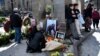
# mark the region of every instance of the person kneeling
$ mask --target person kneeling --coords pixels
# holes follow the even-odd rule
[[[37,31],[32,39],[28,45],[28,47],[27,51],[28,53],[41,52],[42,48],[45,48],[45,42],[46,44],[45,36],[44,38],[42,27],[41,29],[40,25],[37,25],[37,30],[39,31]],[[29,48],[31,50],[28,51]]]

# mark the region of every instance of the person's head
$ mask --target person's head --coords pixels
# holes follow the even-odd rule
[[[97,8],[94,8],[94,11],[97,11]]]
[[[18,8],[14,8],[13,11],[14,12],[18,12],[19,11]]]
[[[31,14],[29,14],[29,17],[33,19],[33,15]]]
[[[36,20],[34,19],[31,20],[31,25],[32,27],[36,26]]]
[[[74,8],[73,4],[69,4],[70,9],[74,9]]]
[[[93,5],[93,1],[91,0],[89,2],[89,4]]]
[[[89,8],[93,8],[94,5],[89,3],[87,6],[87,10]]]
[[[78,9],[78,4],[76,2],[74,5],[75,10],[76,9]]]
[[[39,31],[43,31],[43,28],[39,22],[37,25],[37,30]]]

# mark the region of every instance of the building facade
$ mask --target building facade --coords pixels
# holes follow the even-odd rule
[[[3,8],[4,10],[4,5],[3,7],[4,3],[4,0],[0,0],[0,8],[1,12]]]

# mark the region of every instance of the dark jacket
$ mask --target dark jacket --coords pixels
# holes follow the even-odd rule
[[[90,4],[89,3],[86,9],[85,15],[86,17],[90,17],[91,19],[92,15],[92,5]]]
[[[78,14],[80,13],[79,9],[74,9],[74,10],[76,17],[73,19],[78,19]]]
[[[83,17],[85,21],[86,19],[86,9],[84,9],[83,12]]]
[[[71,18],[70,17],[70,9],[66,4],[65,6],[65,19]]]
[[[46,44],[45,38],[43,34],[44,33],[40,31],[38,32],[37,32],[31,41],[30,40],[29,46],[33,49],[35,50],[45,48],[45,42]]]
[[[35,35],[37,31],[37,30],[36,26],[29,28],[28,32],[28,36],[27,36],[29,41],[33,40],[31,39],[34,38]]]
[[[92,8],[88,8],[87,10],[86,8],[86,17],[92,17]]]
[[[11,26],[14,27],[21,27],[22,23],[22,21],[20,15],[17,13],[15,12],[10,15]]]
[[[67,23],[69,24],[75,21],[73,20],[75,19],[73,19],[71,11],[72,11],[66,4],[65,9],[65,19],[67,19]]]
[[[100,16],[98,11],[94,11],[92,14],[92,18],[95,19],[100,19]]]

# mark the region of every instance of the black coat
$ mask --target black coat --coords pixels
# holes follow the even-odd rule
[[[72,11],[66,4],[65,9],[65,19],[67,19],[67,23],[69,24],[75,21],[73,20],[75,19],[73,19],[71,11]]]
[[[31,27],[28,32],[28,36],[27,37],[28,41],[31,41],[32,39],[32,37],[33,39],[35,35],[37,31],[37,30],[36,26],[32,27]]]
[[[78,19],[78,14],[80,13],[79,9],[74,9],[75,15],[76,15],[75,19]]]
[[[14,14],[13,12],[10,16],[11,26],[14,27],[21,27],[22,26],[22,22],[21,17],[19,14],[14,12]]]
[[[88,17],[92,17],[92,8],[88,8],[87,10],[86,8],[85,16]]]
[[[37,32],[31,41],[30,40],[29,46],[33,49],[35,50],[45,48],[45,44],[46,42],[45,38],[43,34],[43,32],[39,32],[41,31]]]
[[[92,8],[92,4],[88,4],[88,5],[85,11],[85,15],[86,17],[90,17],[91,19],[92,15],[92,11],[93,9]]]

